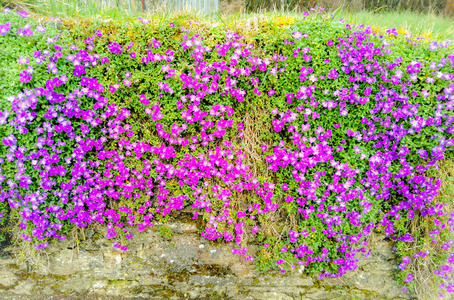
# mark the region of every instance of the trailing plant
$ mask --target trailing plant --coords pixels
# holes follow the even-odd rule
[[[407,225],[416,218],[437,218],[429,237],[443,244],[448,264],[433,265],[434,272],[444,280],[441,292],[451,292],[452,241],[448,233],[452,231],[454,213],[445,209],[447,203],[436,201],[442,182],[434,176],[439,160],[452,158],[454,107],[454,58],[450,41],[429,41],[390,29],[385,32],[370,27],[344,24],[316,9],[284,25],[270,20],[257,24],[257,34],[245,37],[239,25],[236,32],[179,16],[157,20],[140,19],[114,22],[50,20],[45,24],[28,17],[25,12],[6,10],[0,15],[0,110],[0,183],[0,203],[16,217],[24,241],[42,250],[53,239],[64,239],[71,228],[103,223],[115,248],[126,250],[133,226],[142,232],[157,222],[169,219],[179,210],[190,210],[194,220],[202,218],[200,235],[211,241],[231,243],[233,252],[255,262],[260,269],[276,268],[283,273],[300,265],[309,273],[325,277],[339,277],[357,268],[358,254],[370,255],[371,248],[367,240],[372,231],[382,229],[398,246],[420,240]],[[414,276],[406,268],[425,254],[402,258],[403,283],[410,289]],[[253,241],[260,245],[257,255],[251,256],[247,245]]]

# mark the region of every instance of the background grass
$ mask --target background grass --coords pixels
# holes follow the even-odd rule
[[[342,18],[349,23],[372,25],[387,28],[391,28],[402,29],[411,33],[416,36],[430,33],[435,39],[449,39],[454,40],[454,18],[452,17],[430,13],[425,14],[417,12],[405,11],[386,11],[370,12],[364,11],[349,13],[344,11],[339,13],[336,17],[338,19]]]
[[[436,14],[432,12],[425,13],[409,11],[391,11],[386,9],[386,7],[372,11],[353,11],[350,6],[341,6],[338,10],[330,12],[335,16],[335,20],[345,19],[348,23],[370,25],[382,28],[394,28],[409,32],[415,36],[423,35],[427,37],[439,40],[449,39],[454,40],[454,16]],[[64,18],[86,18],[127,19],[132,17],[136,18],[139,16],[145,17],[166,18],[172,14],[167,7],[158,7],[154,10],[143,13],[134,12],[124,7],[101,7],[98,1],[90,0],[0,0],[3,6],[17,7],[42,16],[50,16]],[[237,13],[232,13],[233,9],[229,10],[230,14],[205,15],[199,11],[185,11],[180,13],[192,18],[209,19],[215,19],[220,22],[233,22],[253,18],[275,18],[284,14],[286,17],[301,18],[303,14],[292,11],[283,12],[276,9],[273,11],[261,11],[254,13],[244,13],[240,11]]]

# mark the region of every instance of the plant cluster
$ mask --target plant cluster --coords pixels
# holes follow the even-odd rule
[[[307,13],[288,28],[264,28],[252,39],[235,32],[225,32],[222,27],[212,27],[205,35],[181,17],[155,24],[143,18],[114,25],[102,22],[80,25],[69,24],[61,30],[28,17],[25,12],[5,10],[0,16],[1,71],[0,76],[0,184],[0,208],[18,219],[22,239],[40,249],[46,248],[51,239],[64,239],[69,229],[97,222],[107,225],[106,237],[113,240],[114,247],[126,250],[132,226],[142,231],[158,220],[169,218],[177,211],[190,210],[193,219],[203,218],[202,237],[215,242],[232,242],[232,252],[254,262],[262,269],[273,267],[285,272],[299,265],[321,277],[339,277],[357,268],[357,253],[371,254],[367,238],[378,227],[396,242],[411,243],[416,239],[405,226],[414,218],[432,216],[435,227],[429,234],[433,243],[442,243],[449,260],[434,272],[442,279],[441,292],[452,292],[451,272],[454,261],[449,235],[454,225],[454,214],[443,209],[445,204],[434,201],[442,182],[430,175],[441,160],[452,157],[454,123],[454,56],[449,42],[428,41],[392,30],[376,32],[370,27],[335,22],[319,10]],[[420,251],[412,257],[403,257],[400,267],[402,280],[407,287],[412,287],[413,275],[406,266],[421,257],[439,254]],[[247,247],[252,240],[260,245],[254,256]]]

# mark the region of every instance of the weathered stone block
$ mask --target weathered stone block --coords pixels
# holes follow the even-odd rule
[[[49,269],[50,273],[60,275],[67,275],[74,274],[80,270],[75,251],[68,249],[63,249],[62,251],[56,252],[49,257]]]
[[[103,256],[103,254],[99,251],[87,251],[83,250],[79,252],[78,257],[78,262],[80,269],[81,270],[85,271],[89,270],[93,270],[97,268],[101,268],[104,267]]]
[[[4,286],[5,287],[10,287],[15,285],[18,281],[18,277],[13,273],[5,270],[6,271],[0,271],[0,285]]]
[[[0,296],[13,292],[20,296],[33,297],[37,295],[95,295],[128,298],[141,297],[147,299],[194,299],[206,297],[220,298],[227,297],[237,300],[254,299],[351,299],[355,297],[362,299],[409,299],[411,295],[404,294],[393,279],[393,273],[397,267],[389,243],[379,238],[374,242],[375,250],[368,258],[358,255],[358,270],[346,274],[343,278],[318,280],[304,274],[304,268],[282,274],[275,271],[261,272],[257,271],[254,264],[243,260],[241,256],[233,255],[230,250],[231,245],[213,246],[193,232],[192,224],[179,223],[172,225],[175,233],[170,240],[165,240],[154,231],[134,232],[135,238],[130,241],[128,252],[116,251],[112,246],[111,241],[105,239],[102,234],[95,232],[92,240],[81,241],[77,250],[55,245],[48,253],[49,260],[44,265],[30,273],[12,257],[0,262],[0,288]],[[71,245],[70,240],[64,245]]]

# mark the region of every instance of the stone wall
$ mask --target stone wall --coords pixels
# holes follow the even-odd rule
[[[111,242],[103,237],[103,233],[85,230],[85,240],[76,243],[70,240],[52,243],[41,256],[42,263],[36,268],[17,255],[2,253],[0,257],[0,299],[106,299],[115,298],[180,299],[384,299],[410,299],[409,295],[402,293],[400,288],[393,280],[396,264],[389,243],[379,236],[374,243],[375,249],[368,258],[361,258],[358,270],[350,273],[340,279],[318,280],[308,276],[300,269],[284,274],[273,272],[258,273],[252,263],[245,263],[241,257],[231,254],[229,245],[212,246],[205,240],[198,236],[195,224],[187,223],[172,223],[174,233],[170,239],[165,239],[153,230],[140,233],[136,232],[126,252],[116,251]]]

